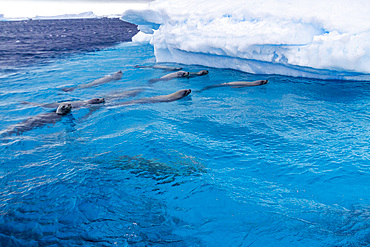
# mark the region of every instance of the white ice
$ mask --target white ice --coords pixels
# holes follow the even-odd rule
[[[129,10],[123,14],[122,19],[139,25],[140,32],[134,37],[133,41],[149,41],[153,45],[157,62],[174,62],[186,64],[198,64],[214,67],[238,69],[246,72],[268,74],[278,74],[321,78],[370,80],[370,1],[366,0],[263,0],[235,0],[231,1],[217,0],[158,0],[153,2],[144,10]]]
[[[36,16],[33,18],[31,18],[35,20],[50,19],[84,19],[97,18],[99,17],[92,12],[90,10],[89,12],[85,12],[77,14],[68,14],[53,16]]]
[[[75,14],[67,14],[51,16],[37,16],[37,15],[31,18],[25,17],[9,17],[7,18],[0,14],[0,21],[16,21],[33,19],[34,20],[43,20],[62,19],[84,19],[97,18],[101,18],[93,13],[94,12],[89,11],[87,12],[86,12]],[[118,16],[113,16],[116,17]]]

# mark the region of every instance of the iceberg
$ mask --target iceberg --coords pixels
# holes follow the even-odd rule
[[[26,17],[14,17],[8,18],[10,17],[5,17],[4,14],[0,14],[0,21],[21,21],[30,19]]]
[[[197,64],[211,67],[235,69],[251,73],[262,74],[276,74],[301,77],[308,77],[326,79],[370,80],[370,14],[370,2],[366,0],[353,1],[349,0],[324,1],[320,0],[263,0],[235,0],[231,1],[215,0],[156,0],[148,5],[146,10],[129,10],[123,13],[121,19],[138,25],[140,31],[132,40],[150,42],[153,46],[157,62],[173,62],[185,64]]]
[[[53,16],[36,16],[31,19],[38,20],[42,20],[49,19],[47,20],[56,19],[94,19],[99,17],[92,12],[90,10],[89,12],[85,12],[77,14],[68,14]]]

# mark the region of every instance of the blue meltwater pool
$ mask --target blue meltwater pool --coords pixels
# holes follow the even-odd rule
[[[172,64],[165,65],[180,67],[189,72],[208,70],[208,75],[147,83],[150,79],[162,77],[170,72],[149,68],[135,68],[134,65],[155,65],[153,46],[136,43],[125,43],[101,51],[72,56],[42,65],[36,65],[0,75],[0,130],[5,130],[33,116],[50,112],[51,109],[20,103],[25,101],[43,104],[55,102],[82,100],[113,95],[125,91],[137,90],[137,94],[108,101],[101,105],[75,109],[55,123],[0,138],[0,246],[286,246],[370,246],[370,114],[370,82],[344,81],[328,81],[269,75],[254,75],[231,70]],[[182,89],[192,89],[191,94],[177,101],[148,104],[124,104],[123,102],[172,93]],[[120,70],[124,73],[121,79],[93,87],[64,92],[62,88],[86,84]],[[254,87],[217,87],[202,91],[203,87],[233,81],[266,80],[267,84]]]

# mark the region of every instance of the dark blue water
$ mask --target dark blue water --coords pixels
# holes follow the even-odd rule
[[[194,91],[187,97],[175,102],[111,107],[105,106],[91,111],[85,108],[74,110],[59,122],[0,140],[0,246],[337,246],[370,246],[370,159],[369,155],[370,129],[370,82],[342,81],[329,81],[269,75],[255,75],[229,70],[172,64],[188,71],[210,70],[208,76],[159,82],[149,85],[147,80],[164,76],[167,72],[151,69],[135,69],[134,64],[153,65],[155,61],[152,46],[129,42],[98,51],[71,55],[42,65],[37,64],[0,76],[0,130],[49,110],[19,103],[23,101],[46,103],[106,96],[114,92],[138,89],[146,89],[132,99],[172,93],[181,89],[190,88]],[[123,79],[96,87],[65,93],[59,89],[68,86],[84,84],[122,69]],[[269,83],[260,87],[240,88],[216,88],[196,93],[205,86],[229,81],[267,79]]]
[[[116,19],[101,18],[103,19],[38,20],[16,21],[4,21],[0,22],[0,72],[7,69],[15,69],[20,66],[44,62],[70,54],[93,51],[99,50],[121,42],[129,41],[138,31],[135,25]]]

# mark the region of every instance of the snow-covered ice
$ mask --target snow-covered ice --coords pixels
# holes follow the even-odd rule
[[[174,62],[188,64],[198,64],[214,67],[236,69],[252,73],[277,74],[321,78],[370,80],[370,14],[370,2],[366,0],[351,1],[347,0],[276,0],[235,0],[231,1],[215,0],[158,0],[153,2],[144,10],[127,10],[121,18],[126,21],[139,25],[140,32],[134,37],[133,41],[149,41],[153,45],[157,62]]]

